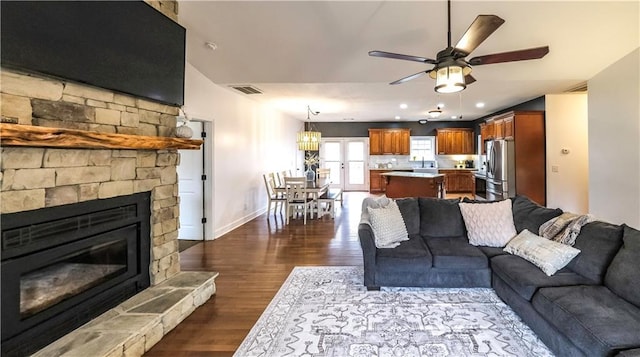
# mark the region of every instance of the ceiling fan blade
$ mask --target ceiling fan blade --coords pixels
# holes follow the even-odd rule
[[[436,62],[435,60],[422,57],[394,53],[382,51],[369,51],[368,55],[375,57],[379,57],[405,60],[418,62],[422,63],[426,63],[435,64]]]
[[[469,27],[458,42],[455,47],[458,51],[463,53],[465,57],[476,48],[497,29],[506,21],[495,15],[478,15],[474,21]]]
[[[422,71],[411,75],[400,79],[393,82],[389,83],[391,85],[395,85],[400,84],[419,77],[428,73],[432,71],[430,70],[425,70],[427,71]]]
[[[468,85],[473,83],[477,80],[470,74],[469,74],[464,77],[465,81],[465,84]]]
[[[549,51],[549,46],[544,46],[542,47],[532,48],[528,49],[506,52],[474,57],[468,61],[471,66],[489,64],[527,60],[543,58]]]

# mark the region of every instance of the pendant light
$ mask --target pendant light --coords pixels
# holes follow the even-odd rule
[[[297,134],[297,139],[298,149],[304,151],[318,151],[321,137],[321,132],[314,130],[310,121],[310,114],[317,115],[321,112],[317,111],[311,111],[309,104],[307,107],[307,121],[305,124],[304,130]]]

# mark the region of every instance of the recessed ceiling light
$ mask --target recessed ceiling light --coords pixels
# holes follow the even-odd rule
[[[400,119],[400,116],[395,116],[395,119],[398,120]]]
[[[485,105],[486,104],[482,102],[478,102],[477,104],[476,102],[476,107],[479,108],[483,108]]]
[[[453,115],[455,116],[451,116],[451,119],[457,119],[457,116]]]
[[[400,104],[400,108],[403,109],[407,109],[408,107],[409,106],[405,103],[401,103],[403,104]]]
[[[444,108],[445,107],[444,103],[440,103],[436,105],[440,108]]]
[[[216,50],[218,48],[217,44],[216,44],[212,42],[205,42],[205,46],[209,48],[211,50]]]

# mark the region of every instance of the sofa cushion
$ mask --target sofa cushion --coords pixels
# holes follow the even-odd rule
[[[611,263],[605,276],[604,282],[607,287],[622,298],[640,308],[640,231],[623,224],[623,244]]]
[[[396,202],[399,208],[403,218],[407,231],[409,235],[415,235],[420,233],[420,212],[418,200],[417,198],[404,198],[400,199],[397,199]]]
[[[401,214],[397,204],[392,200],[389,204],[383,207],[376,208],[368,207],[368,209],[370,223],[374,233],[374,240],[377,248],[394,248],[402,241],[408,240],[408,234]]]
[[[530,232],[537,233],[540,226],[547,221],[558,216],[564,212],[560,208],[552,209],[541,206],[532,201],[527,196],[517,195],[511,199],[515,226],[518,233],[527,228]]]
[[[622,244],[622,239],[623,227],[619,225],[615,225],[598,221],[594,221],[583,226],[573,246],[582,252],[570,262],[567,266],[571,270],[580,274],[594,281],[595,283],[602,284],[607,268]]]
[[[553,325],[588,356],[601,356],[612,355],[616,350],[627,349],[640,346],[640,309],[622,299],[602,285],[580,286],[542,288],[534,296],[532,300],[533,307],[538,311],[543,318]]]
[[[432,238],[426,239],[426,243],[433,257],[433,268],[456,269],[465,269],[488,268],[488,259],[481,250],[474,246],[470,245],[465,237],[451,237],[447,238]]]
[[[497,275],[515,291],[519,295],[524,299],[530,301],[535,292],[542,287],[562,286],[588,284],[592,283],[590,280],[566,268],[562,269],[552,276],[548,276],[537,267],[531,263],[517,256],[507,254],[493,257],[490,261],[493,273]]]
[[[551,276],[564,267],[576,256],[581,252],[579,250],[570,246],[546,239],[532,233],[525,229],[508,243],[504,251],[521,257],[539,267],[546,275]]]
[[[454,237],[463,236],[466,234],[464,222],[459,207],[459,199],[447,199],[425,198],[419,198],[420,214],[420,233],[422,236],[435,237]]]
[[[517,234],[514,226],[511,200],[506,200],[487,204],[465,203],[464,202],[459,204],[467,232],[469,243],[475,246],[480,246],[503,247]]]
[[[408,271],[426,271],[430,269],[432,265],[432,256],[426,246],[421,237],[415,235],[409,237],[409,240],[401,242],[399,246],[391,249],[376,249],[376,263],[378,271],[405,272]]]

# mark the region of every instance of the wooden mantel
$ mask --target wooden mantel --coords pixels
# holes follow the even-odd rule
[[[27,125],[7,124],[0,124],[0,146],[38,147],[96,149],[121,149],[144,150],[175,149],[198,150],[203,142],[202,140],[185,139],[180,138],[104,133],[81,130],[43,127]]]

